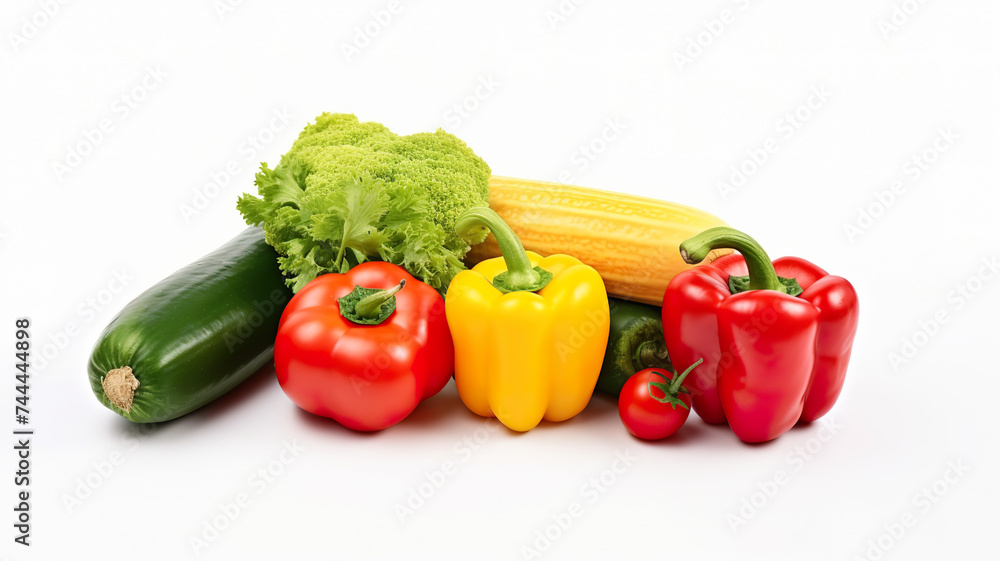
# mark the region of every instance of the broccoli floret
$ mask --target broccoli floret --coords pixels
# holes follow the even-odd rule
[[[280,254],[279,262],[295,292],[315,277],[326,272],[344,272],[360,262],[376,259],[396,263],[443,293],[452,277],[464,267],[461,261],[470,246],[455,233],[455,220],[466,208],[488,204],[490,168],[460,139],[442,130],[399,137],[377,122],[359,122],[354,115],[324,113],[305,128],[274,170],[263,164],[256,178],[259,198],[245,193],[237,204],[248,224],[262,224],[268,241]]]

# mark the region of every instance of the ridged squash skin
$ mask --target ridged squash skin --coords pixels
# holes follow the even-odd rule
[[[271,360],[279,319],[291,295],[278,268],[276,252],[266,243],[262,229],[251,227],[215,251],[164,279],[128,303],[99,336],[89,361],[88,372],[91,388],[102,404],[128,420],[138,423],[160,422],[176,418],[195,410],[225,394]],[[112,370],[129,366],[139,384],[128,412],[114,404],[105,393],[101,380]]]
[[[688,206],[637,196],[548,182],[491,176],[489,206],[502,217],[520,239],[525,249],[543,255],[568,254],[595,268],[604,280],[609,296],[660,306],[668,282],[678,273],[693,267],[681,259],[679,248],[681,242],[709,228],[728,225],[716,216]],[[473,246],[465,261],[470,266],[486,259],[501,256],[495,239],[491,234],[484,243]],[[732,250],[713,251],[705,261],[710,262]]]

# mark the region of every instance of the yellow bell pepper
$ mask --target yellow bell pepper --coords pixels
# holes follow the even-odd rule
[[[481,239],[489,228],[497,239],[503,257],[486,260],[454,277],[446,293],[446,312],[455,347],[455,379],[460,398],[471,411],[485,417],[495,416],[507,427],[516,431],[529,431],[542,420],[563,421],[580,413],[591,399],[600,371],[608,339],[610,318],[608,301],[604,282],[596,270],[567,255],[552,255],[544,258],[533,252],[526,252],[515,234],[494,211],[484,207],[468,209],[458,220],[456,230],[465,239]]]

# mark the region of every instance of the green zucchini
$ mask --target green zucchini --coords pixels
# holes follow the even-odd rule
[[[660,307],[609,297],[609,306],[611,315],[609,337],[604,360],[596,388],[603,393],[618,396],[627,379],[640,370],[653,367],[667,369],[672,369],[665,344]]]
[[[291,295],[278,268],[276,252],[265,242],[261,228],[251,227],[220,248],[164,279],[127,304],[100,335],[89,361],[88,372],[91,388],[101,403],[128,420],[138,423],[160,422],[180,417],[203,406],[228,392],[272,359],[274,341],[280,316]]]

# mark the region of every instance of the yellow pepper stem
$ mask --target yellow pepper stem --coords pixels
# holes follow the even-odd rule
[[[506,271],[495,276],[492,284],[501,292],[530,291],[539,291],[552,280],[552,273],[538,267],[532,267],[522,244],[514,232],[496,212],[487,207],[472,207],[460,215],[456,223],[456,232],[465,240],[480,238],[483,230],[490,230],[496,239],[507,269]]]

